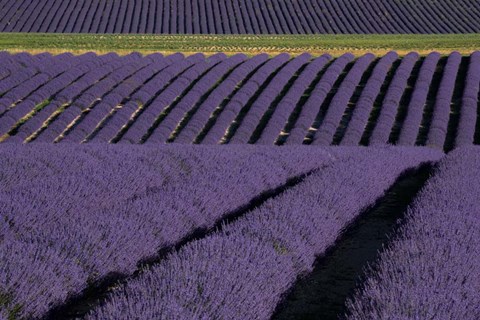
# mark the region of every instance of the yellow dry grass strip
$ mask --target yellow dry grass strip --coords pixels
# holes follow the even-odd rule
[[[332,50],[308,50],[307,52],[314,56],[318,56],[327,53],[334,57],[338,57],[346,53],[351,53],[356,56],[360,56],[369,53],[371,53],[377,56],[382,56],[391,51],[396,51],[399,56],[404,56],[413,51],[417,52],[424,57],[433,51],[436,51],[445,56],[450,54],[453,51],[457,51],[463,55],[469,55],[477,50],[469,49],[464,49],[450,50],[444,49],[438,50],[395,50],[394,48],[384,49],[353,49]],[[203,50],[182,52],[186,57],[200,52],[206,56],[210,56],[220,52],[222,52],[229,56],[241,53],[248,56],[252,56],[263,53],[267,53],[268,55],[272,56],[287,52],[292,56],[297,56],[307,51],[292,50],[286,51],[276,50],[266,51],[246,50],[221,51],[209,51]],[[30,49],[26,50],[20,49],[9,49],[8,51],[13,53],[28,52],[32,54],[39,54],[47,51],[55,55],[68,52],[77,55],[83,54],[89,52],[94,52],[99,55],[106,54],[113,51],[105,50],[95,50],[75,49],[77,50],[61,49],[46,50],[42,49]],[[168,55],[180,52],[176,50],[171,51],[165,50],[161,51],[149,50],[143,50],[139,52],[145,55],[156,53],[160,53],[164,55]],[[116,50],[114,51],[120,55],[126,55],[131,53],[134,51],[128,50]]]

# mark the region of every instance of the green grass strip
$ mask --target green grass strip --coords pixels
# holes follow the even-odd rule
[[[208,54],[219,52],[230,54],[241,52],[252,55],[262,52],[273,54],[284,52],[295,54],[306,52],[314,54],[321,54],[327,52],[335,56],[348,52],[359,55],[369,52],[379,55],[395,49],[401,56],[411,51],[416,51],[423,55],[435,50],[445,55],[455,50],[468,55],[475,50],[480,50],[480,34],[419,35],[272,35],[146,35],[92,34],[50,34],[28,33],[0,33],[0,50],[7,50],[12,52],[27,51],[34,53],[46,51],[57,53],[65,52],[82,53],[89,51],[100,53],[113,51],[123,54],[135,51],[147,54],[154,52],[168,53],[183,52],[187,54],[201,52]]]

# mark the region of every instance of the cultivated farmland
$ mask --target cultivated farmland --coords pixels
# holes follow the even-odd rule
[[[113,1],[95,0],[70,1],[54,0],[1,0],[0,5],[0,32],[82,33],[210,34],[398,34],[416,34],[475,33],[480,31],[480,5],[477,1],[463,0],[411,0],[399,1],[371,0],[301,0],[297,1],[283,0],[231,0],[227,1],[215,0],[140,0],[136,1],[122,0]]]
[[[229,56],[218,54],[208,57],[198,54],[186,57],[181,54],[165,56],[158,54],[144,56],[134,53],[123,57],[112,53],[98,56],[92,53],[75,56],[68,54],[53,56],[47,53],[34,55],[23,53],[12,55],[3,51],[0,85],[0,133],[2,142],[111,143],[245,144],[278,145],[384,145],[388,143],[407,146],[424,145],[449,150],[456,146],[480,144],[480,131],[476,122],[480,76],[480,52],[465,57],[455,52],[443,57],[435,51],[423,58],[413,51],[400,59],[394,51],[379,57],[369,54],[356,58],[349,53],[334,59],[327,54],[317,57],[306,54],[291,58],[287,53],[271,57],[261,54],[249,58],[241,54]]]
[[[382,254],[379,262],[371,271],[362,292],[358,292],[354,300],[349,302],[350,319],[376,319],[387,318],[394,314],[409,314],[413,317],[423,318],[454,319],[459,318],[472,319],[480,313],[480,299],[478,274],[480,274],[480,240],[479,212],[476,208],[478,201],[478,182],[480,154],[478,146],[455,150],[440,162],[433,176],[428,182],[407,214],[406,223],[401,229],[390,247]],[[431,295],[425,292],[436,292]]]
[[[480,2],[467,0],[0,0],[0,320],[128,320],[133,319],[190,320],[395,319],[480,320],[480,212],[479,208],[480,146]]]
[[[72,145],[34,144],[26,146],[2,144],[0,154],[3,167],[0,209],[4,216],[2,220],[1,285],[6,298],[2,301],[2,315],[21,318],[39,318],[49,314],[54,319],[65,314],[50,312],[98,281],[125,279],[135,274],[135,281],[110,298],[104,307],[92,310],[90,318],[107,319],[129,318],[139,314],[146,318],[155,318],[155,314],[181,319],[226,317],[238,319],[246,314],[252,317],[266,318],[272,314],[283,293],[292,286],[297,276],[312,269],[315,258],[331,246],[344,227],[382,194],[403,171],[442,158],[442,152],[427,148],[314,148],[302,146],[288,148],[248,146],[156,146]],[[149,271],[136,269],[160,257],[166,258]],[[179,246],[183,249],[164,257],[159,253]],[[203,240],[184,243],[194,233]],[[222,226],[222,230],[208,235],[215,225]],[[345,189],[344,181],[349,181],[350,187]],[[80,305],[84,303],[81,299],[73,302]]]

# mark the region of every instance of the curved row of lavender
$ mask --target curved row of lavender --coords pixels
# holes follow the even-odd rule
[[[349,308],[349,319],[355,320],[370,319],[460,319],[471,320],[478,319],[480,311],[480,213],[478,206],[480,149],[476,147],[457,148],[439,163],[434,174],[409,209],[405,223],[390,245],[381,255],[379,261],[370,273],[363,287],[348,304]]]
[[[67,53],[55,56],[49,54],[31,55],[26,53],[12,54],[0,51],[0,142],[121,143],[237,144],[292,145],[304,144],[325,145],[375,145],[398,144],[407,146],[423,144],[442,149],[457,146],[480,143],[476,125],[478,100],[480,88],[480,52],[475,52],[469,57],[463,57],[456,51],[444,59],[435,51],[424,58],[413,52],[399,58],[395,51],[378,58],[369,53],[357,58],[348,53],[334,59],[327,54],[317,57],[303,54],[293,58],[284,53],[270,58],[263,54],[249,58],[242,54],[227,57],[223,52],[207,57],[199,53],[186,57],[179,53],[168,56],[157,54],[142,56],[136,52],[122,57],[112,53],[98,56],[92,53],[75,56]]]
[[[35,144],[24,146],[0,145],[0,160],[2,167],[0,174],[0,236],[0,318],[9,314],[15,318],[40,318],[53,307],[63,303],[70,297],[81,292],[88,285],[113,274],[130,274],[135,271],[139,262],[156,255],[158,251],[175,245],[197,229],[209,229],[222,217],[246,206],[255,198],[287,183],[289,179],[302,176],[335,160],[327,151],[303,147],[285,148],[245,146],[185,146],[181,148],[170,146],[76,145]]]
[[[317,133],[314,136],[312,143],[314,145],[331,145],[335,133],[338,128],[348,106],[349,101],[353,95],[355,90],[359,85],[363,75],[375,57],[373,54],[366,54],[358,59],[355,63],[352,68],[343,80],[332,100],[320,126]]]
[[[321,255],[332,246],[345,228],[366,208],[372,205],[395,181],[400,174],[407,169],[416,167],[423,162],[437,161],[443,156],[442,152],[427,148],[339,148],[324,148],[337,159],[306,178],[299,184],[251,211],[238,220],[224,226],[222,230],[201,240],[191,242],[136,278],[129,281],[123,288],[116,290],[105,304],[92,312],[88,319],[124,319],[128,318],[161,319],[269,319],[283,295],[294,283],[297,278],[312,271],[316,256]]]
[[[440,53],[434,52],[428,55],[423,62],[416,81],[414,90],[407,108],[408,112],[406,117],[402,125],[401,131],[397,143],[400,145],[411,145],[415,144],[419,129],[421,125],[424,109],[432,80],[440,58]]]
[[[475,52],[471,57],[470,66],[466,75],[464,92],[462,98],[462,103],[460,111],[460,117],[455,142],[457,147],[470,145],[476,133],[477,122],[476,118],[480,111],[478,107],[479,103],[478,103],[480,88],[480,52]]]
[[[131,1],[127,0],[111,1],[94,0],[76,1],[46,0],[0,0],[0,32],[112,33],[169,34],[373,34],[420,33],[424,34],[439,33],[475,33],[480,31],[480,6],[476,1],[464,0],[442,0],[432,1],[412,0],[406,1],[360,0],[302,0],[298,1],[282,0],[193,0],[153,0]]]

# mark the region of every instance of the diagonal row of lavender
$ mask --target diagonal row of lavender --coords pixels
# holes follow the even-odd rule
[[[301,183],[263,204],[211,236],[188,244],[151,269],[147,270],[138,278],[130,280],[126,285],[112,294],[107,302],[89,315],[88,319],[118,319],[134,318],[157,319],[269,319],[283,295],[293,284],[297,277],[305,274],[312,270],[316,256],[323,254],[336,240],[347,226],[366,208],[373,204],[395,181],[402,172],[423,162],[436,161],[444,155],[440,152],[426,148],[396,148],[388,147],[379,149],[365,148],[327,148],[338,160],[310,175]]]
[[[289,179],[301,176],[334,160],[326,151],[299,146],[293,149],[247,146],[226,146],[222,148],[211,146],[187,146],[180,148],[170,145],[158,147],[115,145],[71,145],[35,144],[24,146],[5,144],[0,147],[0,161],[2,165],[0,192],[0,291],[0,312],[15,314],[21,318],[37,318],[86,288],[88,284],[119,273],[127,275],[136,270],[138,262],[156,255],[158,250],[173,246],[197,230],[211,228],[219,219],[248,205],[254,199],[285,184]]]
[[[362,289],[348,302],[350,320],[374,319],[458,319],[471,320],[478,319],[480,312],[480,213],[478,206],[480,147],[465,147],[454,150],[439,164],[435,172],[408,211],[405,223],[390,246],[382,253],[378,262],[369,272],[369,276]]]
[[[476,120],[479,84],[480,52],[475,52],[469,57],[463,57],[457,52],[453,52],[444,64],[437,52],[419,60],[417,53],[412,52],[400,60],[394,51],[371,63],[373,56],[368,53],[354,61],[353,54],[346,54],[327,64],[328,54],[312,60],[307,54],[291,59],[288,54],[281,54],[269,59],[264,54],[248,59],[240,54],[228,58],[222,53],[207,58],[199,53],[185,58],[180,54],[165,56],[154,54],[143,57],[137,52],[121,57],[114,53],[98,56],[92,53],[76,56],[65,54],[54,56],[47,54],[31,55],[0,52],[0,64],[12,63],[12,70],[3,69],[4,77],[0,79],[0,142],[120,142],[127,143],[162,142],[214,144],[221,143],[281,144],[336,144],[349,145],[368,144],[425,144],[450,149],[451,139],[457,136],[455,145],[473,144],[477,140]],[[460,67],[468,72],[465,78],[460,72]],[[413,89],[407,88],[415,82]]]
[[[16,105],[5,113],[0,120],[0,129],[3,134],[11,130],[14,124],[19,122],[23,117],[24,123],[18,130],[18,136],[15,140],[22,141],[41,129],[42,125],[46,121],[63,106],[67,105],[73,99],[81,94],[85,88],[91,86],[98,81],[100,76],[105,76],[105,69],[109,69],[113,63],[120,64],[118,55],[112,53],[98,57],[94,54],[86,54],[76,58],[80,63],[75,67],[71,68],[26,97],[20,104]],[[34,116],[28,119],[29,114]]]

